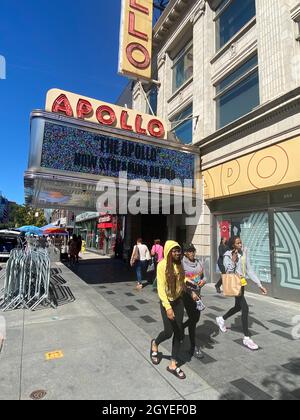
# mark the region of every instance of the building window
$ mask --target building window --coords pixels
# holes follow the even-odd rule
[[[224,215],[217,217],[217,238],[216,249],[224,236],[228,241],[230,237],[239,236],[243,243],[244,249],[247,249],[251,265],[254,271],[262,282],[271,283],[271,261],[269,229],[269,218],[267,212],[251,212],[253,213]]]
[[[291,11],[291,15],[292,19],[295,23],[296,40],[299,41],[300,41],[300,3],[298,3]]]
[[[191,144],[192,142],[193,130],[193,108],[191,104],[189,107],[185,109],[179,114],[176,117],[172,122],[172,130],[176,136],[176,138],[182,142],[184,144]]]
[[[147,102],[146,113],[151,114],[152,114],[151,110],[153,111],[154,115],[157,115],[157,97],[158,93],[157,86],[154,85],[147,94],[147,98],[150,104],[151,108],[152,109],[150,109],[149,105]]]
[[[193,76],[193,46],[190,44],[184,48],[177,56],[174,60],[173,71],[173,93],[177,91],[181,86]]]
[[[242,65],[217,84],[216,89],[217,95],[216,99],[217,111],[217,129],[221,128],[235,120],[250,112],[259,105],[259,85],[258,62],[257,54]]]
[[[217,45],[217,51],[221,48],[238,32],[256,15],[256,11],[255,0],[223,0],[217,10],[216,21],[216,33],[217,37],[216,41]]]
[[[299,41],[300,41],[300,21],[296,22],[297,24],[297,31],[296,40]]]

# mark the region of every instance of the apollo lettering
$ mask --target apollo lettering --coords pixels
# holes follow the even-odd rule
[[[88,119],[95,115],[99,124],[109,127],[115,127],[117,124],[123,130],[130,132],[134,132],[141,135],[149,135],[156,138],[164,138],[165,132],[164,124],[160,120],[153,118],[149,120],[146,126],[143,126],[143,117],[139,114],[135,115],[134,124],[128,123],[129,113],[126,109],[122,110],[118,120],[117,112],[111,106],[103,104],[99,106],[95,109],[90,101],[80,98],[78,100],[74,110],[66,94],[62,93],[54,100],[51,111],[55,113],[60,113],[72,118],[77,118],[83,120]]]
[[[281,145],[276,145],[258,151],[250,155],[247,155],[238,159],[227,162],[217,167],[207,170],[204,175],[206,186],[206,198],[208,199],[253,191],[261,190],[290,182],[294,179],[290,177],[289,171],[290,169],[291,154],[286,150],[284,143]]]
[[[129,15],[128,32],[131,36],[138,40],[127,45],[126,50],[126,55],[128,60],[132,65],[138,69],[145,70],[150,67],[151,61],[151,57],[149,52],[146,47],[139,42],[141,40],[148,42],[149,38],[148,34],[139,31],[136,27],[137,22],[143,14],[149,16],[150,12],[149,8],[143,5],[143,1],[141,0],[138,4],[137,0],[130,0],[129,4],[131,11],[129,11]],[[139,61],[135,58],[134,53],[136,51],[140,52],[143,57],[143,60]]]

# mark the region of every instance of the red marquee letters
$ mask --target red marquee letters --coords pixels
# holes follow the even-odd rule
[[[65,115],[69,117],[73,117],[73,111],[70,103],[66,95],[65,94],[61,94],[54,102],[52,108],[52,112],[60,113],[64,113]]]
[[[140,70],[146,70],[151,64],[151,58],[150,53],[145,46],[138,42],[131,42],[126,48],[126,55],[129,62],[132,66]],[[136,13],[139,12],[145,14],[149,16],[150,12],[148,8],[138,3],[137,4],[137,0],[130,0],[129,6],[135,11],[129,11],[129,27],[128,31],[131,36],[140,40],[148,42],[150,37],[145,33],[141,32],[136,29]],[[134,56],[134,52],[139,51],[144,57],[142,61],[138,61]]]
[[[143,118],[141,114],[136,114],[135,117],[134,124],[130,125],[128,121],[129,116],[129,112],[125,110],[121,111],[120,118],[119,115],[114,108],[104,104],[100,106],[95,110],[96,107],[88,100],[80,98],[77,103],[77,105],[73,104],[76,109],[76,118],[83,120],[92,118],[94,115],[99,123],[105,126],[114,126],[119,127],[123,130],[136,133],[142,135],[149,135],[156,138],[165,138],[165,129],[163,124],[160,120],[153,118],[148,122],[147,127],[143,125]],[[68,117],[74,117],[74,113],[71,102],[65,94],[60,94],[54,101],[52,107],[52,112],[63,114]],[[120,119],[118,125],[118,118]]]

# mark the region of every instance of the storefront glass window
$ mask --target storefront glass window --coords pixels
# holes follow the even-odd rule
[[[216,31],[217,38],[216,43],[217,51],[221,48],[238,32],[256,15],[256,11],[255,0],[223,0],[217,10]]]
[[[275,213],[274,223],[275,221],[275,264],[277,284],[282,288],[289,289],[300,290],[300,211],[279,212]]]
[[[259,84],[258,61],[257,54],[249,60],[215,86],[217,95],[216,101],[217,111],[217,129],[221,128],[248,113],[260,104],[259,89]]]
[[[232,236],[240,236],[244,246],[249,251],[251,264],[253,269],[256,273],[262,282],[271,283],[271,261],[269,235],[269,220],[267,212],[256,212],[258,213],[253,213],[221,216],[217,217],[217,247],[220,245],[221,237],[225,237],[228,239]]]
[[[183,49],[174,60],[173,75],[173,92],[175,92],[187,81],[193,76],[193,48],[189,43],[189,46]]]

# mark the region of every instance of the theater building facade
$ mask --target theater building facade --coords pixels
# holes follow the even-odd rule
[[[198,224],[184,228],[185,241],[194,241],[199,256],[206,262],[207,277],[212,281],[218,277],[216,266],[220,238],[239,234],[250,253],[253,267],[268,290],[271,296],[282,299],[300,301],[300,167],[298,160],[300,149],[300,24],[300,2],[296,0],[188,0],[171,0],[153,30],[153,78],[161,84],[135,84],[132,91],[133,109],[146,112],[151,104],[157,114],[166,121],[167,129],[172,137],[183,144],[196,146],[200,156],[200,169],[203,182],[203,208]]]
[[[158,237],[194,243],[199,257],[203,260],[207,279],[213,282],[218,276],[216,265],[221,237],[239,235],[250,252],[252,265],[272,297],[300,302],[300,166],[298,162],[300,147],[300,1],[293,0],[171,0],[154,27],[151,39],[139,27],[144,21],[138,14],[147,14],[147,27],[151,21],[147,7],[140,2],[123,0],[129,9],[122,27],[130,36],[121,40],[126,52],[120,59],[120,68],[127,74],[135,73],[134,65],[141,70],[140,80],[134,79],[123,98],[131,91],[132,111],[123,102],[113,105],[79,95],[54,89],[49,91],[45,111],[33,111],[31,118],[31,142],[29,166],[25,174],[26,202],[41,207],[70,209],[76,212],[97,212],[91,232],[93,244],[100,244],[97,228],[112,229],[114,217],[105,220],[106,215],[123,216],[120,205],[133,196],[127,182],[139,178],[149,186],[153,177],[158,180],[190,179],[189,194],[200,201],[200,213],[197,221],[190,225],[185,214],[176,214],[177,191],[172,189],[170,208],[167,212],[160,194],[158,213],[129,214],[120,228],[123,236],[125,252],[129,253],[134,240],[142,235],[148,244]],[[98,195],[108,178],[118,183],[119,196],[116,210],[96,210]],[[118,179],[119,172],[127,172],[126,184]],[[195,186],[199,178],[203,189],[197,194]],[[152,50],[152,71],[149,76],[149,66]],[[149,194],[149,189],[141,187],[144,194]]]
[[[39,208],[63,209],[72,211],[76,216],[75,233],[80,234],[85,241],[89,249],[96,250],[106,255],[114,255],[116,245],[124,251],[124,257],[128,258],[134,242],[141,236],[150,247],[155,239],[159,238],[164,242],[171,236],[183,237],[182,228],[186,224],[184,211],[175,214],[174,208],[185,192],[193,200],[200,166],[198,152],[195,147],[181,144],[168,138],[166,126],[163,120],[155,116],[57,89],[52,89],[48,92],[45,110],[34,110],[31,115],[31,137],[28,169],[25,173],[25,194],[27,203]],[[100,201],[106,191],[105,200]]]

